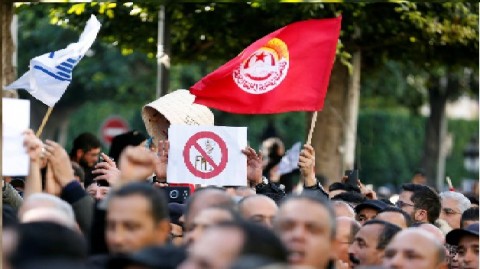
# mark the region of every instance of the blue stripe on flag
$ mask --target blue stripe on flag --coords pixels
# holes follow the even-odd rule
[[[37,65],[33,65],[35,66],[32,68],[39,70],[52,77],[55,79],[62,81],[71,81],[71,79],[67,79],[60,77],[53,73],[47,70],[41,66]]]
[[[74,67],[75,66],[68,63],[64,62],[63,62],[59,65],[61,66],[68,67],[66,68],[73,69]]]
[[[62,72],[57,72],[57,75],[61,76],[65,78],[70,78],[70,74]]]
[[[67,73],[71,73],[72,71],[72,69],[66,68],[59,65],[60,66],[55,67],[58,69],[62,71]]]
[[[70,63],[75,64],[77,61],[71,58],[69,58],[66,60]]]
[[[53,58],[55,53],[56,52],[51,52],[49,56],[49,58]]]

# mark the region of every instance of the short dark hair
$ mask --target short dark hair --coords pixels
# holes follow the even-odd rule
[[[441,202],[440,197],[437,192],[428,186],[419,184],[408,183],[401,186],[404,191],[409,191],[413,193],[411,199],[413,203],[415,208],[422,209],[427,211],[427,215],[428,221],[432,224],[437,220],[440,214],[441,208]]]
[[[379,212],[379,214],[385,212],[397,212],[403,215],[405,222],[407,226],[408,227],[410,227],[412,225],[413,221],[411,217],[408,213],[401,209],[397,207],[393,206],[388,206]]]
[[[231,222],[222,222],[214,227],[229,228],[234,228],[240,230],[244,236],[244,242],[239,256],[244,255],[255,255],[271,259],[278,262],[287,262],[288,251],[278,236],[270,229],[258,224],[245,221],[235,221]]]
[[[328,213],[331,230],[331,238],[335,238],[336,232],[336,216],[332,204],[329,199],[319,194],[315,191],[311,190],[304,190],[299,194],[290,194],[285,197],[280,203],[279,207],[288,202],[294,200],[308,200],[316,203],[322,206],[326,209]]]
[[[146,182],[133,182],[135,183],[130,183],[123,186],[119,189],[113,192],[110,198],[110,202],[116,198],[126,197],[135,195],[139,195],[143,197],[147,200],[150,205],[151,213],[155,223],[169,218],[168,203],[165,195],[163,191],[153,186]]]
[[[461,220],[461,228],[465,228],[463,224],[466,221],[479,221],[479,208],[477,207],[470,207],[462,213]]]
[[[74,139],[72,148],[70,152],[70,157],[74,157],[76,153],[77,150],[80,149],[86,152],[92,149],[96,148],[100,148],[102,145],[100,141],[96,136],[91,133],[86,132],[79,135]]]
[[[359,193],[350,191],[346,191],[348,192],[345,192],[338,194],[331,198],[333,200],[339,200],[344,201],[348,203],[354,207],[359,204],[365,201],[367,198],[363,195]]]
[[[360,193],[360,189],[358,187],[343,183],[344,182],[335,182],[331,184],[328,189],[329,191],[340,190],[351,191]]]
[[[14,231],[17,235],[17,244],[10,257],[3,257],[10,260],[13,268],[19,268],[25,265],[47,260],[56,259],[63,259],[73,261],[82,261],[87,258],[87,243],[85,239],[81,234],[62,225],[56,223],[45,221],[22,223],[17,226]]]
[[[396,234],[401,231],[401,228],[396,225],[393,224],[382,220],[373,219],[364,223],[363,227],[364,226],[376,224],[383,225],[383,229],[381,233],[379,235],[376,249],[385,249],[385,248]]]

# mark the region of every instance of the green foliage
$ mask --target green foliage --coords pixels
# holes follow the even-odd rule
[[[368,109],[362,111],[359,116],[357,142],[357,163],[360,170],[360,177],[364,183],[372,183],[378,186],[388,184],[399,185],[410,181],[415,170],[419,168],[423,151],[425,117],[417,116],[412,116],[407,113],[389,112],[376,109]],[[471,137],[478,136],[479,130],[478,121],[454,120],[448,120],[448,132],[453,135],[453,143],[451,153],[447,158],[445,175],[450,176],[455,186],[460,186],[461,180],[472,177],[463,167],[463,152]]]

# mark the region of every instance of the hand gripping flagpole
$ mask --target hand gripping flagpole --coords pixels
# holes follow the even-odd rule
[[[45,124],[46,126],[46,122],[47,122],[50,115],[53,109],[53,107],[48,107],[48,109],[45,115],[39,128],[36,133],[36,136],[39,137],[40,137],[43,131]]]
[[[311,145],[312,135],[313,137],[313,132],[315,127],[317,116],[318,111],[315,111],[312,117],[311,122],[310,130],[309,131],[307,140],[306,144]]]

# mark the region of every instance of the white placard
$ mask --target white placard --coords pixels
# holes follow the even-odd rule
[[[207,185],[228,186],[247,186],[247,167],[246,156],[240,151],[246,148],[247,144],[247,127],[199,126],[173,125],[169,127],[168,135],[170,144],[167,171],[167,183],[187,183]]]
[[[28,129],[30,124],[30,101],[28,100],[6,98],[2,98],[2,176],[24,176],[28,175],[29,165],[29,158],[23,146],[24,136],[22,133]]]

